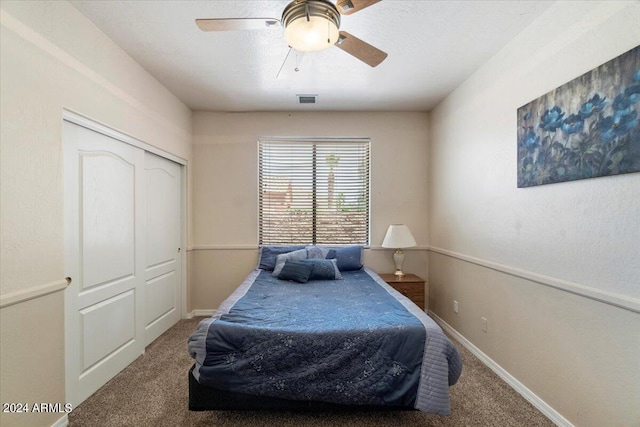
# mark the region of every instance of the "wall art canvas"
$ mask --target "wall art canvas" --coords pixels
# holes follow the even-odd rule
[[[634,172],[640,171],[640,45],[608,62],[519,108],[517,114],[518,188]]]

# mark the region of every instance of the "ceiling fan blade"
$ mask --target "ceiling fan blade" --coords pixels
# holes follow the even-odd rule
[[[203,31],[223,31],[246,30],[259,30],[263,29],[276,28],[280,27],[280,20],[273,18],[223,18],[221,19],[196,19],[195,21],[197,26]]]
[[[342,15],[350,15],[381,1],[382,0],[338,0],[336,5],[338,9]]]
[[[372,67],[375,67],[385,60],[388,54],[344,31],[340,31],[338,40],[334,45]]]

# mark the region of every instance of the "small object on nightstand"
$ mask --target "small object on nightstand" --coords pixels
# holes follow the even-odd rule
[[[408,298],[424,311],[425,309],[425,280],[416,275],[412,274],[405,274],[402,276],[398,276],[394,274],[380,274],[379,276],[388,284]]]

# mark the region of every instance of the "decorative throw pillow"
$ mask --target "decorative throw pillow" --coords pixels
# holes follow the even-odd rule
[[[314,266],[310,276],[309,280],[337,280],[343,278],[337,266],[337,259],[306,259],[299,262]]]
[[[278,275],[278,279],[285,280],[294,281],[300,283],[306,283],[309,279],[314,267],[312,264],[307,264],[301,261],[286,261],[284,265]]]
[[[277,255],[286,253],[306,248],[305,246],[299,245],[293,246],[264,246],[260,247],[259,260],[258,264],[258,268],[268,271],[272,271],[275,267]]]
[[[362,255],[363,247],[355,244],[354,246],[350,246],[333,249],[330,250],[326,258],[331,259],[336,259],[338,268],[341,271],[349,271],[360,270],[363,266]]]
[[[324,259],[326,258],[328,253],[329,253],[329,249],[325,247],[313,245],[314,246],[308,246],[306,247],[307,253],[307,259]]]
[[[307,253],[305,248],[297,250],[279,255],[277,255],[276,260],[275,266],[272,274],[274,277],[278,277],[286,261],[299,261],[307,258]]]

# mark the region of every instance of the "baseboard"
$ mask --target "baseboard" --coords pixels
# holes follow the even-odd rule
[[[478,348],[442,319],[430,310],[428,313],[444,330],[450,334],[468,350],[478,358],[483,363],[488,367],[517,392],[555,424],[561,427],[574,427],[572,423],[570,422],[539,397],[535,394]]]
[[[64,414],[61,418],[56,421],[51,427],[67,427],[69,424],[68,415],[66,414]]]
[[[216,311],[215,309],[198,309],[191,311],[187,316],[188,319],[192,319],[194,317],[210,317],[214,315]]]

